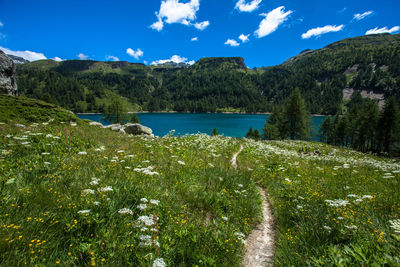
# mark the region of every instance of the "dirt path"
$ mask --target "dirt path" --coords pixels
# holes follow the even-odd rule
[[[247,238],[246,243],[246,250],[243,262],[243,266],[248,267],[254,267],[273,266],[273,262],[275,243],[274,244],[275,232],[273,227],[274,223],[272,214],[269,203],[267,199],[265,189],[258,187],[263,200],[262,209],[263,219],[261,223],[255,227],[251,233]],[[234,154],[232,158],[231,163],[234,168],[238,168],[237,160],[237,156],[243,151],[243,147],[241,144],[239,151]]]

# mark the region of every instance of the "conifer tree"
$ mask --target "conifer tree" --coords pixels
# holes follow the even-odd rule
[[[391,153],[392,147],[396,142],[400,141],[400,117],[399,108],[396,100],[393,96],[386,101],[386,102],[378,123],[379,127],[378,136],[380,147],[384,152]]]
[[[251,139],[249,138],[253,138],[254,132],[253,133],[253,129],[251,126],[248,131],[249,132],[247,132],[245,137]]]
[[[218,136],[219,134],[217,128],[214,128],[211,134],[211,136]]]
[[[140,121],[137,115],[138,114],[133,114],[131,118],[131,122],[134,123],[140,123]]]
[[[299,88],[296,88],[291,94],[288,99],[285,106],[284,115],[287,124],[288,134],[290,139],[308,139],[310,136],[310,128],[311,130],[310,121],[310,116],[306,108],[305,102],[301,95]]]

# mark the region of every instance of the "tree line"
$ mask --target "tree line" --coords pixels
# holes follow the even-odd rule
[[[400,113],[397,100],[393,97],[386,100],[382,110],[380,110],[376,101],[369,99],[362,99],[358,92],[354,92],[351,100],[348,104],[350,110],[344,115],[327,116],[320,126],[319,133],[320,141],[332,145],[348,147],[364,152],[383,153],[393,154],[399,152],[400,144]],[[274,111],[266,121],[264,128],[262,138],[266,140],[279,140],[283,139],[302,140],[309,140],[312,127],[311,122],[310,115],[299,89],[295,89],[292,93],[286,100],[284,105],[279,107],[275,107]]]

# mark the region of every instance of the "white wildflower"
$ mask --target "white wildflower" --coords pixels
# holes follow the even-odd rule
[[[154,220],[154,216],[152,215],[147,216],[143,215],[145,216],[140,216],[137,220],[140,225],[145,224],[143,225],[150,226],[151,226],[155,224]]]
[[[323,228],[329,232],[331,232],[332,228],[328,226],[324,225]]]
[[[107,186],[103,188],[100,188],[99,191],[101,192],[106,192],[113,191],[112,186]]]
[[[299,205],[297,205],[297,209],[301,210],[302,208],[303,210],[303,206]]]
[[[91,182],[88,184],[93,185],[97,185],[99,183],[100,179],[93,177],[92,179],[91,177]]]
[[[117,151],[117,153],[124,153],[126,151],[122,150],[118,150],[120,151]]]
[[[393,229],[395,233],[400,235],[400,219],[397,219],[393,220],[389,220],[390,225],[392,229]]]
[[[362,198],[365,199],[371,199],[374,198],[370,195],[363,195]]]
[[[95,205],[99,205],[101,203],[98,201],[94,201],[93,204]]]
[[[78,211],[78,214],[86,214],[90,213],[90,210],[82,210]]]
[[[325,200],[325,202],[329,204],[329,206],[335,207],[339,207],[348,205],[349,203],[350,202],[345,200],[339,199],[335,199],[337,200]]]
[[[158,205],[160,201],[158,200],[151,199],[150,202],[151,204]]]
[[[207,164],[211,167],[215,167],[212,163],[209,163]]]
[[[85,195],[89,194],[93,194],[96,192],[94,190],[90,189],[86,189],[81,192]]]
[[[347,229],[352,230],[358,229],[356,228],[358,227],[354,225],[348,226],[348,225],[344,225]]]
[[[78,151],[78,155],[87,155],[87,152],[83,151],[79,152]]]
[[[228,218],[226,217],[222,217],[222,220],[227,221],[228,221]]]
[[[43,152],[43,153],[40,154],[42,155],[49,155],[51,154],[47,152]]]
[[[130,209],[126,208],[122,208],[124,209],[120,209],[118,212],[118,213],[123,214],[128,214],[133,215],[133,213]]]
[[[140,229],[142,232],[145,232],[149,229],[147,227],[143,227]]]
[[[181,161],[178,161],[178,164],[183,165],[185,165],[185,162]]]
[[[360,197],[354,194],[349,194],[348,197],[358,198]]]
[[[50,165],[52,163],[48,162],[44,162],[45,165]]]
[[[141,210],[143,210],[147,209],[147,205],[145,204],[141,204],[137,205],[137,208]]]
[[[289,183],[293,182],[288,178],[285,178],[285,181]]]
[[[243,186],[242,184],[238,184],[238,185],[241,189]]]
[[[166,264],[163,258],[159,258],[155,259],[155,260],[152,265],[152,267],[165,267],[166,265]]]
[[[147,198],[141,198],[140,200],[141,202],[148,203],[148,202]]]

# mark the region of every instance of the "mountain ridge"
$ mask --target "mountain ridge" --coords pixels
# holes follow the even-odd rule
[[[315,114],[334,114],[345,111],[345,106],[348,100],[343,98],[343,90],[365,91],[364,95],[368,96],[370,92],[388,97],[394,95],[400,99],[400,68],[396,62],[400,62],[400,35],[380,34],[345,39],[315,50],[306,50],[276,66],[248,69],[242,57],[220,57],[199,59],[193,66],[183,66],[168,64],[150,66],[138,63],[71,60],[60,62],[49,60],[33,62],[17,66],[23,94],[39,98],[47,93],[63,106],[79,112],[88,112],[93,111],[102,112],[107,101],[103,101],[105,91],[122,96],[128,102],[139,105],[143,110],[154,111],[167,110],[201,112],[214,112],[220,109],[231,108],[246,112],[262,112],[271,111],[274,105],[279,104],[297,87],[300,89],[311,112]],[[73,80],[76,85],[76,91],[81,91],[74,102],[63,103],[53,92],[60,91],[44,71],[49,71],[60,79]],[[43,81],[43,77],[47,77],[45,88],[41,88],[26,79],[37,80],[37,84]],[[92,87],[96,84],[97,88]]]

